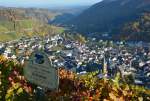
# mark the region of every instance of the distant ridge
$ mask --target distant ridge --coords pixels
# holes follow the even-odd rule
[[[132,21],[137,18],[138,18],[141,13],[146,11],[150,11],[150,0],[103,0],[103,1],[98,3],[94,5],[88,9],[86,10],[77,17],[72,20],[69,22],[67,23],[73,26],[73,29],[79,32],[84,33],[102,32],[106,32],[109,31],[111,32],[118,29],[123,26],[123,24],[127,22]]]

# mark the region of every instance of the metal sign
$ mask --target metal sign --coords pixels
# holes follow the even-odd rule
[[[49,60],[47,55],[46,54],[46,53],[39,51],[33,53],[32,54],[29,60],[24,68],[24,74],[27,80],[32,83],[42,87],[45,88],[47,88],[51,90],[54,90],[58,88],[59,83],[58,70],[56,68],[52,67],[52,66]]]

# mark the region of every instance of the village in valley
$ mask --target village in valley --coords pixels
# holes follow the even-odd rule
[[[46,53],[53,67],[58,68],[64,68],[64,69],[72,71],[78,75],[82,75],[87,73],[89,72],[93,72],[97,71],[98,73],[96,74],[98,78],[112,78],[112,79],[116,76],[118,72],[121,74],[122,79],[131,84],[143,86],[147,88],[150,88],[150,44],[148,43],[141,42],[135,43],[137,42],[112,41],[98,40],[95,38],[88,39],[87,38],[85,42],[81,42],[78,40],[76,40],[66,37],[65,34],[58,34],[60,35],[56,35],[49,37],[49,36],[42,38],[38,37],[28,38],[21,39],[16,41],[6,42],[0,43],[0,55],[4,56],[5,58],[14,60],[15,61],[24,65],[26,61],[29,61],[29,58],[32,53],[36,51],[42,51]],[[126,80],[126,78],[127,77],[130,79]]]
[[[57,0],[4,0],[0,0],[0,101],[150,101],[150,0]]]

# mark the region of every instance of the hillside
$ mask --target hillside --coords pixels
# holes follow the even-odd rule
[[[73,25],[73,29],[79,32],[85,33],[102,32],[108,32],[108,31],[112,32],[118,31],[118,29],[124,25],[124,23],[132,21],[136,19],[141,13],[146,11],[150,11],[150,1],[148,0],[105,0],[103,1],[98,3],[94,5],[85,11],[77,17],[72,20],[73,21],[68,22],[68,24]]]
[[[1,38],[0,36],[0,41],[7,41],[17,39],[25,36],[26,37],[30,37],[36,35],[40,35],[51,34],[58,33],[64,30],[63,29],[63,28],[53,26],[49,25],[48,24],[48,20],[51,19],[57,15],[59,13],[54,12],[50,12],[50,11],[46,9],[42,9],[28,8],[29,9],[21,8],[5,8],[1,7],[0,10],[0,32]]]
[[[71,7],[68,7],[64,8],[66,7],[62,8],[57,8],[57,10],[51,10],[57,12],[62,12],[60,13],[54,17],[54,18],[49,20],[49,24],[57,25],[61,26],[65,26],[63,25],[68,22],[74,18],[79,15],[85,10],[90,7],[88,6],[75,6]]]
[[[122,39],[120,40],[125,40],[132,41],[130,40],[138,41],[142,41],[140,40],[146,41],[148,42],[150,38],[150,12],[146,12],[142,14],[138,17],[138,18],[133,21],[129,22],[125,24],[124,25],[120,30],[118,33],[120,34],[118,34],[113,36],[113,38],[117,40]]]

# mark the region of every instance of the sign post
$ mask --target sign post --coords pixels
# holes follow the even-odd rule
[[[42,88],[45,88],[51,90],[57,90],[59,85],[59,81],[58,72],[57,68],[55,68],[51,65],[51,61],[49,61],[49,59],[46,53],[42,51],[37,51],[33,53],[32,53],[30,58],[25,67],[24,68],[24,75],[27,80],[32,83],[37,85],[38,86]]]

